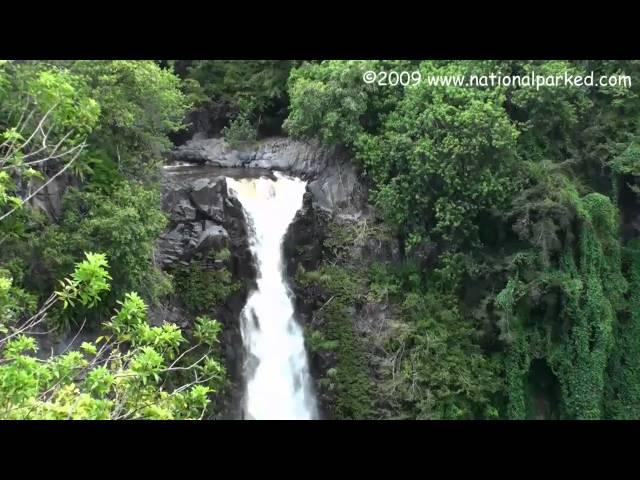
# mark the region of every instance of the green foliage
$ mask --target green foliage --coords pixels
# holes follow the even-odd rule
[[[172,273],[174,278],[176,293],[179,299],[190,312],[196,314],[206,314],[220,305],[226,299],[240,288],[239,284],[233,280],[232,275],[227,266],[212,265],[212,260],[228,258],[228,250],[224,250],[219,254],[212,252],[208,257],[201,260],[192,260],[188,266],[179,266]]]
[[[326,351],[335,351],[339,346],[339,342],[336,340],[327,340],[322,332],[318,330],[311,330],[307,329],[306,333],[306,337],[307,343],[309,348],[312,353]]]
[[[582,121],[574,133],[577,138],[574,157],[581,159],[581,175],[600,191],[611,186],[610,177],[602,175],[610,168],[616,173],[635,175],[634,158],[635,145],[638,141],[640,103],[638,94],[640,87],[637,82],[632,82],[631,87],[615,86],[617,87],[603,86],[594,89],[591,94],[592,108],[582,117]],[[580,62],[585,70],[592,70],[597,79],[599,75],[629,75],[633,80],[640,72],[640,62],[634,61],[592,61]],[[626,176],[625,180],[635,184],[633,177]]]
[[[334,399],[332,403],[332,413],[336,419],[368,419],[372,413],[372,385],[363,347],[354,330],[351,305],[355,298],[361,294],[362,286],[358,284],[358,277],[352,272],[342,268],[327,266],[312,272],[299,272],[297,282],[303,287],[319,286],[323,291],[324,304],[316,313],[322,324],[321,330],[307,330],[307,341],[313,351],[333,351],[337,357],[337,364],[327,377],[321,380],[320,384],[324,391]]]
[[[585,217],[580,238],[580,262],[576,265],[568,258],[565,263],[570,274],[578,274],[580,279],[577,289],[566,289],[567,299],[566,313],[572,317],[573,322],[559,371],[561,384],[565,391],[564,400],[568,414],[583,419],[601,419],[605,384],[605,371],[609,354],[613,343],[613,329],[617,312],[622,306],[622,298],[628,286],[621,272],[621,260],[618,236],[618,212],[607,197],[597,194],[590,194],[583,199],[582,206]]]
[[[621,256],[618,235],[618,211],[608,198],[600,194],[592,193],[574,201],[573,209],[580,225],[577,250],[568,241],[558,263],[550,262],[546,251],[539,251],[539,264],[543,270],[536,276],[525,270],[523,274],[533,279],[525,284],[512,278],[498,295],[496,304],[511,318],[514,340],[510,346],[507,364],[508,389],[510,400],[509,415],[513,418],[525,418],[524,380],[532,358],[546,357],[551,368],[558,378],[562,395],[562,410],[567,418],[590,419],[602,418],[606,368],[614,340],[613,333],[616,315],[624,306],[623,298],[628,286],[621,270]],[[562,307],[555,316],[538,318],[532,316],[542,299],[560,295]]]
[[[290,70],[298,62],[285,60],[252,60],[248,61],[198,60],[196,61],[176,61],[176,70],[180,72],[185,80],[185,90],[191,99],[199,106],[204,106],[227,124],[225,131],[225,137],[232,142],[252,140],[261,124],[268,123],[270,131],[277,131],[285,116],[288,101],[286,88]]]
[[[390,223],[415,245],[430,236],[441,236],[452,243],[475,238],[478,215],[503,206],[517,186],[513,180],[518,164],[513,154],[518,133],[504,111],[505,93],[499,88],[488,90],[459,87],[435,87],[424,83],[404,90],[401,99],[391,93],[380,93],[385,88],[363,84],[361,76],[365,70],[375,70],[378,65],[370,63],[333,61],[315,65],[307,65],[293,72],[290,81],[291,111],[286,125],[294,136],[319,135],[325,142],[338,142],[351,146],[366,175],[372,182],[374,200]],[[436,62],[423,62],[418,66],[422,76],[464,74],[470,67],[462,62],[440,65]],[[383,104],[383,112],[370,112],[371,108]]]
[[[158,191],[140,186],[132,181],[112,187],[110,195],[100,191],[88,192],[70,191],[65,197],[65,213],[59,225],[51,225],[36,244],[45,263],[39,265],[52,279],[67,272],[74,258],[82,251],[106,251],[111,266],[114,288],[111,300],[120,297],[128,290],[135,289],[154,302],[171,290],[163,273],[151,266],[154,243],[166,224],[166,219],[159,207],[160,201]]]
[[[389,333],[388,351],[393,352],[385,364],[381,394],[387,415],[394,418],[425,419],[470,419],[491,417],[493,395],[502,388],[494,363],[484,355],[477,344],[473,342],[473,325],[462,317],[453,297],[430,294],[426,296],[416,293],[408,293],[402,304],[402,322],[398,322]]]
[[[233,106],[238,106],[242,101],[252,103],[260,110],[264,109],[269,103],[281,100],[286,94],[286,82],[288,78],[290,68],[296,62],[290,61],[258,60],[241,62],[236,61],[202,60],[190,62],[186,67],[188,78],[198,83],[207,97],[213,102],[227,103]]]
[[[39,72],[35,78],[29,82],[28,89],[32,94],[35,102],[41,110],[45,112],[52,110],[52,120],[58,127],[75,130],[74,134],[81,136],[89,133],[96,124],[101,112],[99,104],[93,99],[79,94],[84,89],[86,93],[86,88],[81,79],[65,70],[52,69]]]
[[[80,349],[41,360],[32,355],[38,352],[38,343],[26,332],[0,338],[0,419],[192,419],[203,418],[210,404],[210,397],[225,372],[209,348],[196,361],[188,355],[193,348],[180,352],[185,339],[177,326],[170,323],[151,328],[146,321],[146,303],[134,292],[129,292],[125,297],[112,319],[104,324],[106,334],[91,342],[82,342]],[[62,282],[65,286],[76,285],[57,297],[72,307],[74,299],[91,306],[101,292],[109,288],[106,259],[100,254],[86,254],[87,260],[77,264],[73,276]],[[213,320],[199,319],[200,337],[210,344],[215,342],[221,327]],[[11,288],[9,281],[2,281],[0,286],[5,294]]]
[[[640,243],[635,239],[625,251],[625,264],[629,282],[627,303],[624,314],[619,316],[614,328],[615,343],[609,361],[607,372],[605,407],[606,418],[626,420],[634,420],[640,417],[640,272]]]
[[[100,105],[95,98],[91,96],[89,90],[81,77],[59,66],[45,62],[26,61],[28,62],[12,62],[4,66],[4,87],[9,94],[2,98],[0,124],[7,127],[7,131],[13,131],[13,139],[26,139],[41,121],[49,128],[49,135],[59,140],[68,132],[70,141],[78,140],[90,133],[97,124],[101,113]],[[20,120],[19,109],[26,113],[31,109],[31,115]]]
[[[148,326],[144,298],[155,302],[171,290],[170,278],[152,265],[154,242],[167,223],[160,206],[155,167],[170,144],[167,134],[179,130],[188,105],[177,76],[152,61],[115,61],[37,61],[5,62],[0,65],[0,215],[10,214],[0,222],[0,353],[8,352],[15,361],[3,363],[0,384],[0,413],[5,418],[199,418],[207,407],[209,395],[224,376],[224,370],[206,346],[218,332],[210,324],[202,345],[182,356],[185,339],[175,325]],[[119,312],[103,326],[108,334],[94,342],[84,342],[78,350],[44,361],[29,356],[37,346],[30,336],[31,328],[45,320],[67,329],[84,318],[97,325],[123,297]],[[65,194],[62,218],[49,219],[36,209],[12,209],[23,205],[23,196],[65,169],[75,180],[62,175],[60,184],[77,186]],[[67,273],[57,293],[48,297],[36,314],[36,298],[45,299]],[[87,254],[85,261],[74,266],[75,260],[86,251],[104,254]]]
[[[35,314],[37,297],[14,285],[12,275],[6,270],[0,269],[0,335],[7,333],[10,325],[14,325],[25,315]]]
[[[85,251],[103,251],[109,256],[114,287],[110,296],[97,312],[103,314],[115,305],[115,300],[132,288],[154,303],[171,290],[170,279],[152,265],[153,243],[164,227],[166,220],[160,210],[159,186],[153,182],[158,173],[153,170],[170,144],[167,134],[179,130],[188,104],[180,88],[180,78],[151,61],[117,61],[37,61],[9,62],[1,66],[3,91],[11,94],[2,97],[0,109],[0,214],[12,214],[0,222],[0,264],[18,259],[24,263],[24,286],[43,296],[48,294],[60,278],[71,271],[74,260]],[[76,185],[65,194],[62,219],[54,225],[37,210],[9,210],[22,205],[22,193],[31,190],[61,172],[64,168],[78,180],[68,180],[63,176],[55,187]],[[51,313],[68,326],[68,316],[82,316],[85,312],[76,309],[63,314]]]
[[[635,365],[633,340],[624,335],[620,325],[630,325],[632,313],[620,252],[619,212],[611,198],[620,199],[623,218],[633,218],[637,209],[623,189],[638,192],[637,148],[640,106],[637,84],[630,88],[612,87],[474,88],[430,85],[426,80],[413,88],[381,88],[363,83],[360,77],[365,70],[420,70],[423,80],[430,76],[482,74],[525,75],[603,75],[626,74],[632,77],[640,70],[639,62],[607,61],[480,61],[378,62],[331,61],[304,65],[292,72],[289,83],[291,106],[286,126],[293,136],[318,137],[326,143],[339,143],[349,148],[370,183],[372,200],[399,235],[410,263],[419,259],[422,246],[441,252],[426,272],[422,263],[408,284],[377,272],[369,285],[368,300],[404,304],[414,290],[425,303],[402,311],[393,339],[420,337],[422,319],[411,316],[419,311],[443,343],[461,327],[465,355],[477,348],[476,339],[505,355],[490,358],[482,350],[476,350],[480,372],[495,380],[497,362],[502,364],[505,384],[490,392],[474,392],[469,399],[482,398],[483,405],[456,407],[444,414],[445,397],[423,409],[413,406],[412,415],[449,416],[453,410],[463,416],[495,413],[498,405],[487,399],[504,388],[509,418],[527,418],[533,415],[531,389],[533,361],[548,366],[561,392],[560,404],[552,407],[565,418],[601,418],[605,414],[625,418],[634,411],[634,386],[625,394],[621,379],[628,379]],[[353,235],[332,235],[336,243],[329,247],[337,262],[348,262]],[[426,355],[427,347],[420,344],[409,357],[414,363],[435,361]],[[416,399],[424,400],[437,383],[432,377]],[[452,305],[445,316],[438,313],[438,304]],[[633,268],[627,267],[625,273],[633,285]],[[469,314],[478,324],[461,321]],[[398,415],[405,405],[389,408]],[[438,324],[447,324],[438,335]],[[395,389],[391,398],[402,397]]]
[[[640,144],[633,142],[627,146],[625,150],[612,161],[612,166],[616,172],[626,175],[640,176]]]
[[[363,71],[368,70],[366,62],[355,62],[327,61],[319,64],[306,64],[293,71],[289,80],[289,93],[291,100],[290,113],[284,126],[292,136],[312,136],[319,134],[324,141],[331,143],[342,141],[346,143],[353,140],[361,129],[360,119],[367,109],[367,94],[361,76]]]
[[[588,92],[585,88],[565,87],[550,87],[545,86],[538,88],[510,88],[509,103],[511,117],[515,120],[521,133],[518,148],[522,158],[526,160],[564,160],[572,150],[575,137],[575,131],[583,114],[592,106],[592,102],[588,97]],[[524,76],[533,75],[549,76],[580,75],[584,76],[587,72],[579,66],[566,61],[528,61],[526,62],[507,62],[511,74]]]
[[[170,145],[167,134],[181,129],[184,116],[190,105],[180,88],[181,84],[180,79],[169,70],[162,68],[152,61],[111,60],[91,61],[70,61],[68,67],[71,72],[81,77],[87,84],[92,96],[98,100],[101,110],[101,122],[90,139],[92,145],[107,152],[110,158],[116,159],[120,170],[132,175],[140,174],[148,163],[160,160],[160,156]]]
[[[527,176],[522,189],[513,199],[510,207],[503,215],[510,221],[513,230],[521,240],[525,241],[537,250],[543,267],[549,267],[553,258],[558,256],[562,251],[564,247],[574,241],[574,236],[572,226],[578,217],[577,207],[580,202],[580,192],[582,188],[576,181],[569,178],[568,166],[548,161],[538,163],[528,162],[524,165]]]
[[[218,336],[221,332],[222,326],[217,320],[213,320],[206,316],[198,316],[196,320],[194,331],[194,338],[200,343],[212,346],[218,342]]]
[[[408,236],[413,233],[415,243],[424,237],[441,235],[447,241],[460,242],[466,239],[475,240],[478,217],[504,205],[516,185],[513,179],[516,163],[512,155],[517,134],[500,106],[505,100],[499,89],[488,91],[460,88],[435,89],[426,85],[409,90],[395,112],[387,118],[384,136],[363,135],[358,142],[358,155],[375,186],[375,199],[389,220]],[[462,71],[452,67],[437,69],[422,65],[423,74],[456,74]],[[385,164],[384,158],[393,158],[392,164]]]
[[[503,387],[500,375],[500,362],[484,355],[477,340],[473,320],[464,316],[451,292],[439,293],[439,283],[425,278],[417,263],[408,261],[399,265],[387,265],[373,261],[363,266],[353,247],[375,239],[389,241],[388,233],[375,226],[365,225],[363,221],[352,224],[329,223],[329,236],[324,243],[329,253],[323,266],[315,271],[300,271],[296,279],[298,285],[310,292],[322,292],[320,307],[315,310],[313,324],[318,326],[306,330],[306,339],[311,351],[321,355],[335,356],[336,362],[319,382],[322,393],[330,398],[331,412],[338,418],[400,418],[407,419],[495,418],[499,415],[495,400]],[[365,307],[385,304],[389,325],[373,325],[373,331],[358,332],[355,322],[366,322],[367,313],[360,313]]]
[[[0,214],[4,221],[8,215],[12,215],[11,221],[0,224],[0,230],[5,236],[0,238],[10,238],[24,229],[26,214],[18,210],[24,203],[26,184],[38,185],[47,180],[52,174],[82,163],[86,138],[95,128],[100,118],[100,107],[96,100],[90,96],[87,88],[80,77],[69,72],[43,62],[13,62],[4,65],[4,85],[7,95],[2,98],[0,105]]]
[[[235,148],[255,141],[257,137],[256,129],[252,125],[245,114],[241,114],[232,120],[228,126],[223,129],[223,134],[227,142],[231,147]]]
[[[107,270],[108,266],[106,256],[102,254],[86,253],[86,259],[77,265],[71,277],[60,282],[63,289],[55,293],[63,302],[64,307],[73,306],[74,299],[78,299],[81,304],[90,308],[94,307],[100,300],[101,294],[110,289],[109,281],[111,278]]]
[[[146,306],[143,300],[134,292],[126,294],[124,302],[118,301],[120,308],[117,314],[111,320],[108,324],[109,328],[119,335],[125,337],[130,336],[132,332],[136,331],[143,323],[146,317]]]

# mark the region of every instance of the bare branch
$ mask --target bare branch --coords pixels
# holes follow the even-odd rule
[[[77,150],[79,148],[81,148],[85,145],[79,144],[55,156],[56,150],[57,152],[58,147],[56,146],[50,155],[43,159],[31,161],[32,162],[26,162],[25,165],[29,166],[43,163],[52,160],[58,159],[70,154]]]
[[[195,367],[196,366],[208,356],[210,352],[207,352],[198,360],[189,366],[187,367],[169,367],[165,369],[161,370],[161,373],[173,371],[178,371],[189,370]]]
[[[56,103],[47,111],[38,124],[32,133],[29,137],[17,150],[21,150],[27,146],[31,141],[35,135],[37,131],[41,130],[43,124],[52,111],[59,105]]]
[[[57,296],[53,293],[47,300],[44,304],[42,308],[33,316],[26,321],[20,328],[11,334],[4,337],[0,339],[0,346],[5,343],[12,338],[20,334],[25,332],[41,323],[46,317],[46,312],[54,305],[57,300]]]
[[[62,355],[66,353],[73,344],[81,332],[84,327],[86,323],[86,316],[82,324],[73,338],[69,343],[66,348],[62,351],[60,355]]]
[[[41,186],[23,200],[21,204],[15,207],[0,217],[0,222],[6,218],[20,208],[32,198],[45,188],[56,178],[63,173],[70,167],[80,154],[86,144],[84,141],[81,145],[81,147],[71,160],[59,171],[55,174]]]
[[[174,367],[176,364],[183,356],[192,351],[200,346],[200,344],[196,344],[190,348],[186,350],[175,359],[175,361],[168,367],[170,368]]]

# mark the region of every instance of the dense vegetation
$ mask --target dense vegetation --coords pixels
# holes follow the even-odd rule
[[[184,79],[185,91],[196,107],[209,113],[211,124],[208,133],[214,134],[222,132],[231,145],[253,141],[260,135],[271,135],[281,133],[282,123],[287,115],[288,98],[287,93],[287,82],[291,68],[301,62],[281,60],[227,61],[198,60],[196,61],[174,61],[175,69]]]
[[[220,386],[225,374],[216,345],[220,324],[202,315],[188,333],[171,324],[152,326],[147,322],[147,304],[157,304],[173,290],[172,278],[153,265],[154,242],[167,223],[160,206],[158,174],[163,152],[171,145],[168,135],[182,128],[185,113],[190,107],[179,76],[151,61],[71,61],[63,62],[0,62],[0,330],[0,418],[199,418],[209,413],[210,393]],[[84,330],[101,332],[95,341],[70,343],[57,354],[42,351],[37,341],[41,333],[57,333],[62,340]],[[40,192],[47,194],[61,184],[67,186],[61,206],[37,204]]]
[[[364,85],[360,77],[365,70],[420,70],[423,76],[469,74],[521,74],[534,70],[539,74],[582,73],[638,75],[639,62],[480,62],[476,61],[372,62],[329,61],[295,68],[289,79],[290,113],[284,126],[292,135],[318,138],[349,147],[369,186],[371,199],[404,248],[404,267],[382,277],[384,284],[399,285],[391,301],[398,307],[396,332],[388,340],[388,350],[403,357],[386,388],[394,389],[388,403],[383,392],[378,393],[379,416],[419,418],[638,418],[636,326],[637,245],[627,244],[621,223],[638,214],[638,87],[624,88],[476,88],[427,86],[426,82],[410,88]],[[328,271],[322,282],[341,284],[341,273]],[[359,369],[367,372],[373,362],[363,362]],[[340,269],[352,268],[348,261]]]
[[[639,216],[640,158],[639,61],[63,61],[1,61],[0,68],[0,418],[200,418],[225,374],[214,349],[220,324],[203,316],[189,333],[167,325],[152,327],[146,322],[146,309],[174,292],[193,315],[205,315],[237,288],[225,269],[206,269],[204,260],[166,273],[153,266],[153,244],[167,224],[159,203],[158,166],[174,135],[179,135],[189,110],[207,111],[213,130],[236,144],[279,133],[345,147],[351,153],[379,218],[367,236],[392,238],[400,244],[401,262],[363,261],[348,252],[359,241],[347,225],[334,225],[325,244],[326,257],[318,270],[298,272],[299,285],[321,291],[323,328],[307,331],[309,348],[334,355],[338,363],[319,383],[337,418],[493,418],[640,419],[640,248],[632,222]],[[361,78],[366,70],[420,71],[424,79],[429,75],[486,74],[629,74],[632,87],[500,87],[476,88],[420,84],[413,87],[366,85]],[[103,326],[103,338],[58,355],[34,355],[38,329],[70,332],[84,325]],[[363,305],[384,302],[390,306],[390,323],[376,334],[358,331],[355,318]],[[35,194],[51,180],[64,178],[69,187],[50,217],[34,204]]]

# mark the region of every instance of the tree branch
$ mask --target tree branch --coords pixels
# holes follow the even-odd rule
[[[0,217],[0,222],[6,218],[20,208],[32,198],[49,185],[56,178],[67,170],[73,163],[77,158],[86,144],[84,141],[82,144],[80,144],[81,147],[74,157],[59,171],[55,174],[41,186],[23,200],[21,204],[15,207]]]

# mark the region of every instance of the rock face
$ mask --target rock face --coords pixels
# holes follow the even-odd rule
[[[224,202],[227,197],[227,187],[225,179],[217,178],[211,180],[204,178],[195,181],[189,194],[189,198],[197,210],[205,217],[218,222],[222,222],[224,218]]]
[[[215,176],[211,178],[177,178],[168,175],[164,177],[163,198],[163,210],[169,214],[170,222],[169,228],[158,240],[157,262],[165,269],[179,262],[185,263],[191,260],[195,254],[214,249],[229,248],[237,260],[250,264],[250,253],[248,249],[246,225],[241,204],[236,198],[228,195],[226,180],[224,176]],[[248,271],[241,269],[243,274]]]
[[[36,195],[30,201],[31,205],[36,208],[41,209],[50,219],[55,221],[61,217],[62,213],[62,198],[68,188],[73,185],[77,185],[77,179],[76,181],[66,172],[54,179]],[[37,188],[42,184],[42,180],[32,179],[29,183],[29,192]],[[21,196],[26,196],[26,192],[20,192]]]
[[[316,142],[304,142],[283,138],[274,138],[261,141],[254,146],[238,150],[230,148],[223,139],[194,139],[175,149],[170,155],[170,159],[174,162],[204,165],[227,169],[257,169],[281,171],[308,180],[308,190],[312,193],[314,205],[330,211],[338,211],[342,214],[358,214],[366,202],[366,190],[359,180],[357,173],[345,152],[339,149],[322,147]]]
[[[286,234],[283,243],[283,257],[286,261],[286,275],[292,280],[300,264],[306,270],[312,270],[318,267],[323,255],[323,242],[327,236],[327,226],[331,216],[330,212],[313,206],[313,194],[307,190],[303,198],[303,206],[297,213]]]
[[[287,270],[292,275],[299,262],[311,269],[320,260],[322,240],[327,236],[325,230],[329,218],[335,215],[342,218],[356,220],[367,215],[366,189],[359,179],[356,171],[345,152],[335,148],[322,147],[316,142],[304,142],[283,138],[272,138],[261,141],[253,146],[238,150],[230,148],[222,138],[199,139],[197,137],[174,149],[168,157],[176,170],[165,170],[164,180],[163,209],[170,214],[171,227],[159,240],[158,262],[166,268],[177,262],[188,262],[194,254],[216,245],[230,244],[235,255],[239,253],[238,263],[242,265],[250,264],[250,258],[239,247],[246,238],[246,228],[241,206],[235,198],[228,195],[224,176],[243,177],[262,175],[275,170],[308,180],[303,208],[297,214],[284,242],[285,258],[289,259]],[[197,167],[180,167],[186,163]]]
[[[163,176],[162,197],[162,207],[169,217],[169,226],[157,241],[156,261],[164,270],[187,264],[194,258],[201,258],[212,252],[228,249],[231,253],[230,270],[234,280],[239,281],[243,288],[233,294],[214,312],[210,312],[210,316],[220,321],[224,326],[221,339],[223,357],[230,379],[230,392],[221,399],[218,410],[223,412],[223,418],[238,418],[240,401],[243,354],[242,341],[238,318],[255,275],[251,253],[249,249],[246,220],[240,202],[228,194],[226,178],[219,172],[197,170],[190,175],[173,175],[169,172]],[[160,324],[167,321],[188,329],[192,326],[195,318],[178,305],[169,304],[153,308],[149,313],[150,321]]]

